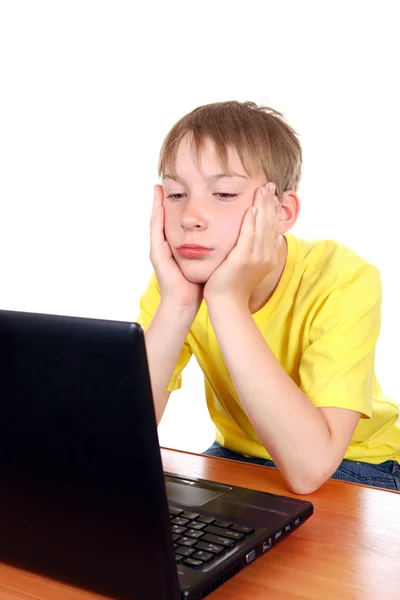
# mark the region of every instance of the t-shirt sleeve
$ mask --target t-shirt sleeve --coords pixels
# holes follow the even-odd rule
[[[150,324],[157,310],[160,300],[160,291],[155,273],[153,273],[147,288],[145,292],[142,296],[139,303],[140,313],[136,320],[142,327],[145,332]],[[177,364],[168,387],[168,391],[171,392],[180,388],[182,384],[182,371],[189,361],[192,355],[192,351],[187,338],[181,351]]]
[[[374,266],[366,266],[329,294],[322,302],[312,322],[309,332],[310,344],[304,352],[300,364],[300,387],[308,398],[318,407],[334,407],[351,409],[360,412],[363,417],[370,417],[372,412],[375,348],[380,329],[381,317],[381,281],[379,272]]]

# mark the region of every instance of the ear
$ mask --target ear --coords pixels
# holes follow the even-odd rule
[[[295,224],[298,218],[300,210],[300,201],[298,196],[296,192],[292,190],[288,190],[283,193],[281,200],[280,198],[279,219],[279,226],[278,231],[279,235],[283,234],[290,230]]]

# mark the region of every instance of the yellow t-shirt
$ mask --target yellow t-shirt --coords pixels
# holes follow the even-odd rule
[[[286,233],[288,250],[286,264],[281,278],[271,298],[253,317],[256,324],[275,356],[293,380],[315,406],[348,408],[360,412],[362,416],[344,458],[377,464],[389,460],[400,461],[400,430],[398,405],[383,394],[374,372],[375,347],[380,327],[381,301],[381,284],[379,271],[345,246],[334,241],[305,241]],[[172,391],[181,387],[181,373],[193,353],[204,374],[206,399],[210,415],[216,427],[216,439],[221,445],[245,455],[270,459],[270,455],[262,445],[243,409],[224,361],[208,315],[207,304],[203,301],[189,332],[168,389]],[[154,273],[146,292],[141,298],[139,322],[145,330],[155,313],[160,299],[160,293]]]

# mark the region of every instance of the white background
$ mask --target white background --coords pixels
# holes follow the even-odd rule
[[[300,195],[303,210],[293,233],[308,238],[333,238],[342,241],[381,269],[384,293],[382,330],[376,358],[377,375],[386,393],[399,401],[399,322],[398,247],[400,98],[399,73],[400,45],[397,24],[398,1],[253,1],[171,2],[75,1],[27,2],[0,0],[0,308],[128,320],[137,317],[139,300],[150,274],[148,225],[159,150],[162,140],[176,120],[200,104],[233,99],[266,103],[281,111],[299,133],[305,157]],[[196,451],[204,450],[215,437],[204,406],[202,377],[193,360],[185,370],[183,390],[173,394],[159,431],[161,444]]]

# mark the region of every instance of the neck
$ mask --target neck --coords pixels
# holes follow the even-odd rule
[[[285,267],[287,255],[287,242],[283,235],[279,237],[278,248],[278,261],[276,267],[263,279],[261,281],[251,294],[249,302],[249,308],[252,314],[258,311],[266,304],[273,294],[281,278]]]

